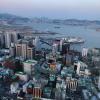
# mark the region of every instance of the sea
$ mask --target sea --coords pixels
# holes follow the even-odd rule
[[[58,34],[48,35],[50,34],[45,35],[47,34],[44,35],[48,37],[54,37],[52,38],[56,37],[54,38],[59,37],[69,37],[67,36],[76,37],[80,37],[84,39],[85,41],[84,45],[83,46],[87,48],[100,48],[100,31],[95,31],[97,30],[93,28],[96,26],[82,26],[68,25],[55,24],[51,23],[31,23],[33,24],[29,24],[34,28],[32,29],[45,32],[49,31],[51,32],[55,32]]]

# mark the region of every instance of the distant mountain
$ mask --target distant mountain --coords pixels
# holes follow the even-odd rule
[[[22,17],[10,14],[0,14],[0,20],[3,21],[7,21],[8,24],[21,24],[27,22],[31,21],[30,20],[29,18]]]
[[[18,16],[5,13],[1,13],[0,15],[0,19],[6,20],[7,19],[16,18],[20,18]]]
[[[100,25],[100,21],[96,20],[91,21],[89,20],[85,20],[71,19],[64,19],[66,20],[60,19],[50,19],[43,17],[45,18],[34,18],[33,17],[32,22],[43,23],[47,23],[60,24],[69,25],[82,26],[95,25]]]
[[[77,24],[80,25],[100,25],[100,21],[95,21],[97,20],[92,21],[88,20],[80,20],[72,19],[74,20],[69,19],[71,20],[65,20],[65,24],[66,24],[70,23],[68,24],[72,23],[74,26],[74,24],[77,25]]]
[[[9,24],[13,24],[13,25],[26,23],[30,22],[31,23],[46,23],[55,24],[59,24],[63,25],[61,24],[66,25],[81,26],[98,25],[100,25],[100,21],[98,20],[89,21],[91,20],[85,20],[71,19],[63,19],[65,20],[61,19],[51,19],[43,17],[39,18],[30,18],[22,17],[10,14],[0,14],[0,19],[2,22],[2,20],[7,22]]]

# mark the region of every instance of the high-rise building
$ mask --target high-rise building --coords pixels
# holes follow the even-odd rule
[[[21,53],[22,53],[21,57],[25,59],[27,58],[27,44],[21,44]]]
[[[60,51],[62,51],[63,40],[60,40]]]
[[[33,48],[28,46],[26,45],[28,44],[22,43],[20,44],[16,44],[16,57],[22,57],[24,59],[33,59]]]
[[[0,47],[4,47],[5,43],[4,41],[5,41],[3,32],[1,35],[0,33]]]
[[[22,53],[22,49],[21,44],[16,44],[16,55],[17,57],[21,57]]]
[[[5,46],[6,48],[10,48],[11,44],[12,43],[16,43],[18,38],[17,33],[14,31],[7,31],[7,33],[6,31],[4,35],[5,39]]]
[[[66,65],[70,65],[72,62],[72,55],[66,54],[64,55],[63,56],[63,64]]]
[[[39,37],[35,37],[35,39],[33,41],[33,45],[35,46],[36,50],[40,50],[40,41]]]
[[[21,44],[16,44],[16,57],[22,57],[24,59],[33,59],[33,48],[28,46],[26,46],[28,45],[23,43]]]
[[[27,59],[33,59],[33,48],[29,47],[27,47]]]
[[[70,49],[70,44],[68,43],[64,43],[62,46],[62,50],[61,54],[63,55],[64,54],[68,54]]]
[[[15,44],[13,43],[11,43],[10,51],[10,55],[13,57],[15,57]]]
[[[8,48],[10,47],[11,39],[11,34],[9,33],[5,33],[5,47]]]
[[[58,44],[54,43],[52,47],[52,52],[53,56],[55,56],[58,50]]]

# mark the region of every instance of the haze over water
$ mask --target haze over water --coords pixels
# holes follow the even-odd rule
[[[92,29],[88,27],[82,26],[77,26],[63,25],[48,24],[46,23],[35,23],[31,25],[33,28],[33,29],[43,31],[50,31],[55,32],[60,34],[52,35],[47,35],[50,37],[65,37],[69,36],[76,37],[81,37],[86,40],[85,41],[84,47],[88,47],[91,48],[98,47],[96,48],[100,47],[100,31],[96,31],[95,29]],[[55,28],[55,26],[59,26],[61,28]]]

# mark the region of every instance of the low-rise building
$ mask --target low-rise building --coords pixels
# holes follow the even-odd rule
[[[20,80],[24,81],[28,81],[28,75],[22,72],[18,72],[14,74],[19,77]]]
[[[17,82],[13,82],[10,86],[11,94],[16,93],[18,92],[19,84]]]

